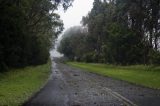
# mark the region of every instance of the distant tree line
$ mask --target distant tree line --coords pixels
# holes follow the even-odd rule
[[[0,71],[4,70],[10,67],[22,67],[30,65],[36,65],[45,63],[48,61],[50,45],[53,40],[63,29],[63,24],[58,14],[54,13],[60,4],[61,5],[66,9],[70,6],[72,0],[0,0]]]
[[[85,43],[86,37],[85,39],[86,33],[82,27],[80,26],[74,26],[76,27],[72,27],[65,31],[65,32],[59,46],[58,47],[58,51],[64,54],[64,56],[65,56],[72,60],[76,59],[77,60],[82,60],[83,57],[87,52],[85,46],[86,48],[86,41]],[[86,52],[84,52],[85,50]]]
[[[97,62],[102,63],[119,64],[123,65],[134,64],[160,64],[160,0],[94,0],[93,6],[92,10],[88,14],[88,15],[82,18],[83,27],[80,32],[78,29],[75,34],[75,29],[73,28],[68,31],[71,33],[64,33],[72,36],[64,37],[58,50],[71,59],[74,60],[89,62]]]

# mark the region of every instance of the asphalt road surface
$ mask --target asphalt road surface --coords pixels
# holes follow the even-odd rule
[[[105,77],[91,73],[75,68],[66,65],[59,61],[59,59],[55,58],[54,60],[53,58],[52,69],[52,73],[47,83],[44,87],[43,89],[42,89],[25,103],[24,102],[24,106],[160,106],[160,90],[155,90],[135,85],[128,83],[127,82],[114,79],[107,77]]]

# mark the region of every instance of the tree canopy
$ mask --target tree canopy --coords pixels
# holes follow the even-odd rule
[[[0,0],[0,70],[7,69],[7,67],[21,67],[29,65],[34,65],[46,63],[48,61],[50,45],[53,38],[55,38],[63,29],[63,23],[59,15],[55,13],[55,10],[57,10],[59,5],[61,5],[66,9],[70,6],[73,0]]]
[[[71,52],[81,52],[83,59],[78,59],[83,61],[92,62],[97,62],[115,64],[120,64],[124,65],[131,64],[160,64],[160,0],[104,0],[94,0],[93,6],[92,10],[88,14],[88,15],[82,18],[82,22],[83,26],[87,28],[87,33],[85,37],[83,36],[85,40],[82,44],[82,51],[78,51],[75,47]],[[75,39],[71,37],[67,39],[72,39],[73,43]],[[75,43],[74,46],[82,43]],[[75,53],[73,57],[78,57]],[[79,37],[81,35],[75,34]],[[70,48],[66,49],[69,51]]]

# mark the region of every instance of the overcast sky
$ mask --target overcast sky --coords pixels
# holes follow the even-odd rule
[[[65,30],[70,27],[77,25],[80,25],[80,22],[82,18],[82,16],[86,16],[88,13],[92,8],[93,4],[93,0],[74,0],[74,1],[72,5],[74,6],[70,7],[69,8],[65,13],[61,8],[58,12],[59,15],[60,13],[61,18],[63,21]]]
[[[93,0],[74,0],[73,4],[72,5],[74,6],[70,7],[69,6],[69,10],[68,8],[66,12],[65,12],[61,9],[60,8],[57,12],[61,17],[61,18],[63,21],[65,30],[64,31],[68,28],[71,28],[69,27],[80,25],[80,21],[82,20],[82,17],[87,15],[88,13],[92,8],[93,4]],[[51,57],[59,57],[64,56],[58,52],[57,51],[56,49],[62,37],[62,33],[58,38],[55,44],[55,49],[54,49],[50,51]]]

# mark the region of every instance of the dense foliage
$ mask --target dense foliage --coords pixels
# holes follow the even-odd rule
[[[66,30],[63,36],[64,36],[63,39],[63,41],[62,39],[58,48],[58,51],[64,54],[64,56],[68,57],[73,60],[75,59],[78,60],[82,60],[83,56],[82,58],[83,55],[82,55],[85,51],[83,50],[85,50],[84,46],[85,48],[84,41],[85,43],[85,38],[86,32],[85,34],[84,29],[79,26],[77,26],[69,28],[67,31]]]
[[[79,41],[72,37],[62,39],[62,43],[70,41],[70,43],[63,45],[69,48],[63,51],[70,51],[66,53],[68,54],[76,52],[80,52],[81,55],[79,60],[90,62],[96,62],[127,65],[128,64],[160,64],[160,35],[160,0],[104,0],[94,0],[93,6],[92,10],[88,14],[88,15],[82,18],[82,22],[83,26],[87,28],[87,33],[85,37],[83,33],[81,34],[83,41],[82,43],[80,39]],[[76,54],[73,54],[72,59],[75,57],[80,57]],[[70,44],[74,45],[71,50]],[[80,49],[76,49],[80,45]],[[65,54],[65,52],[61,52]]]
[[[5,68],[12,67],[20,67],[30,65],[34,65],[46,63],[48,59],[49,55],[49,51],[51,40],[59,34],[63,29],[63,24],[58,14],[54,13],[57,8],[59,5],[63,5],[64,9],[68,9],[66,8],[71,5],[72,0],[0,0],[0,70],[7,69]]]

